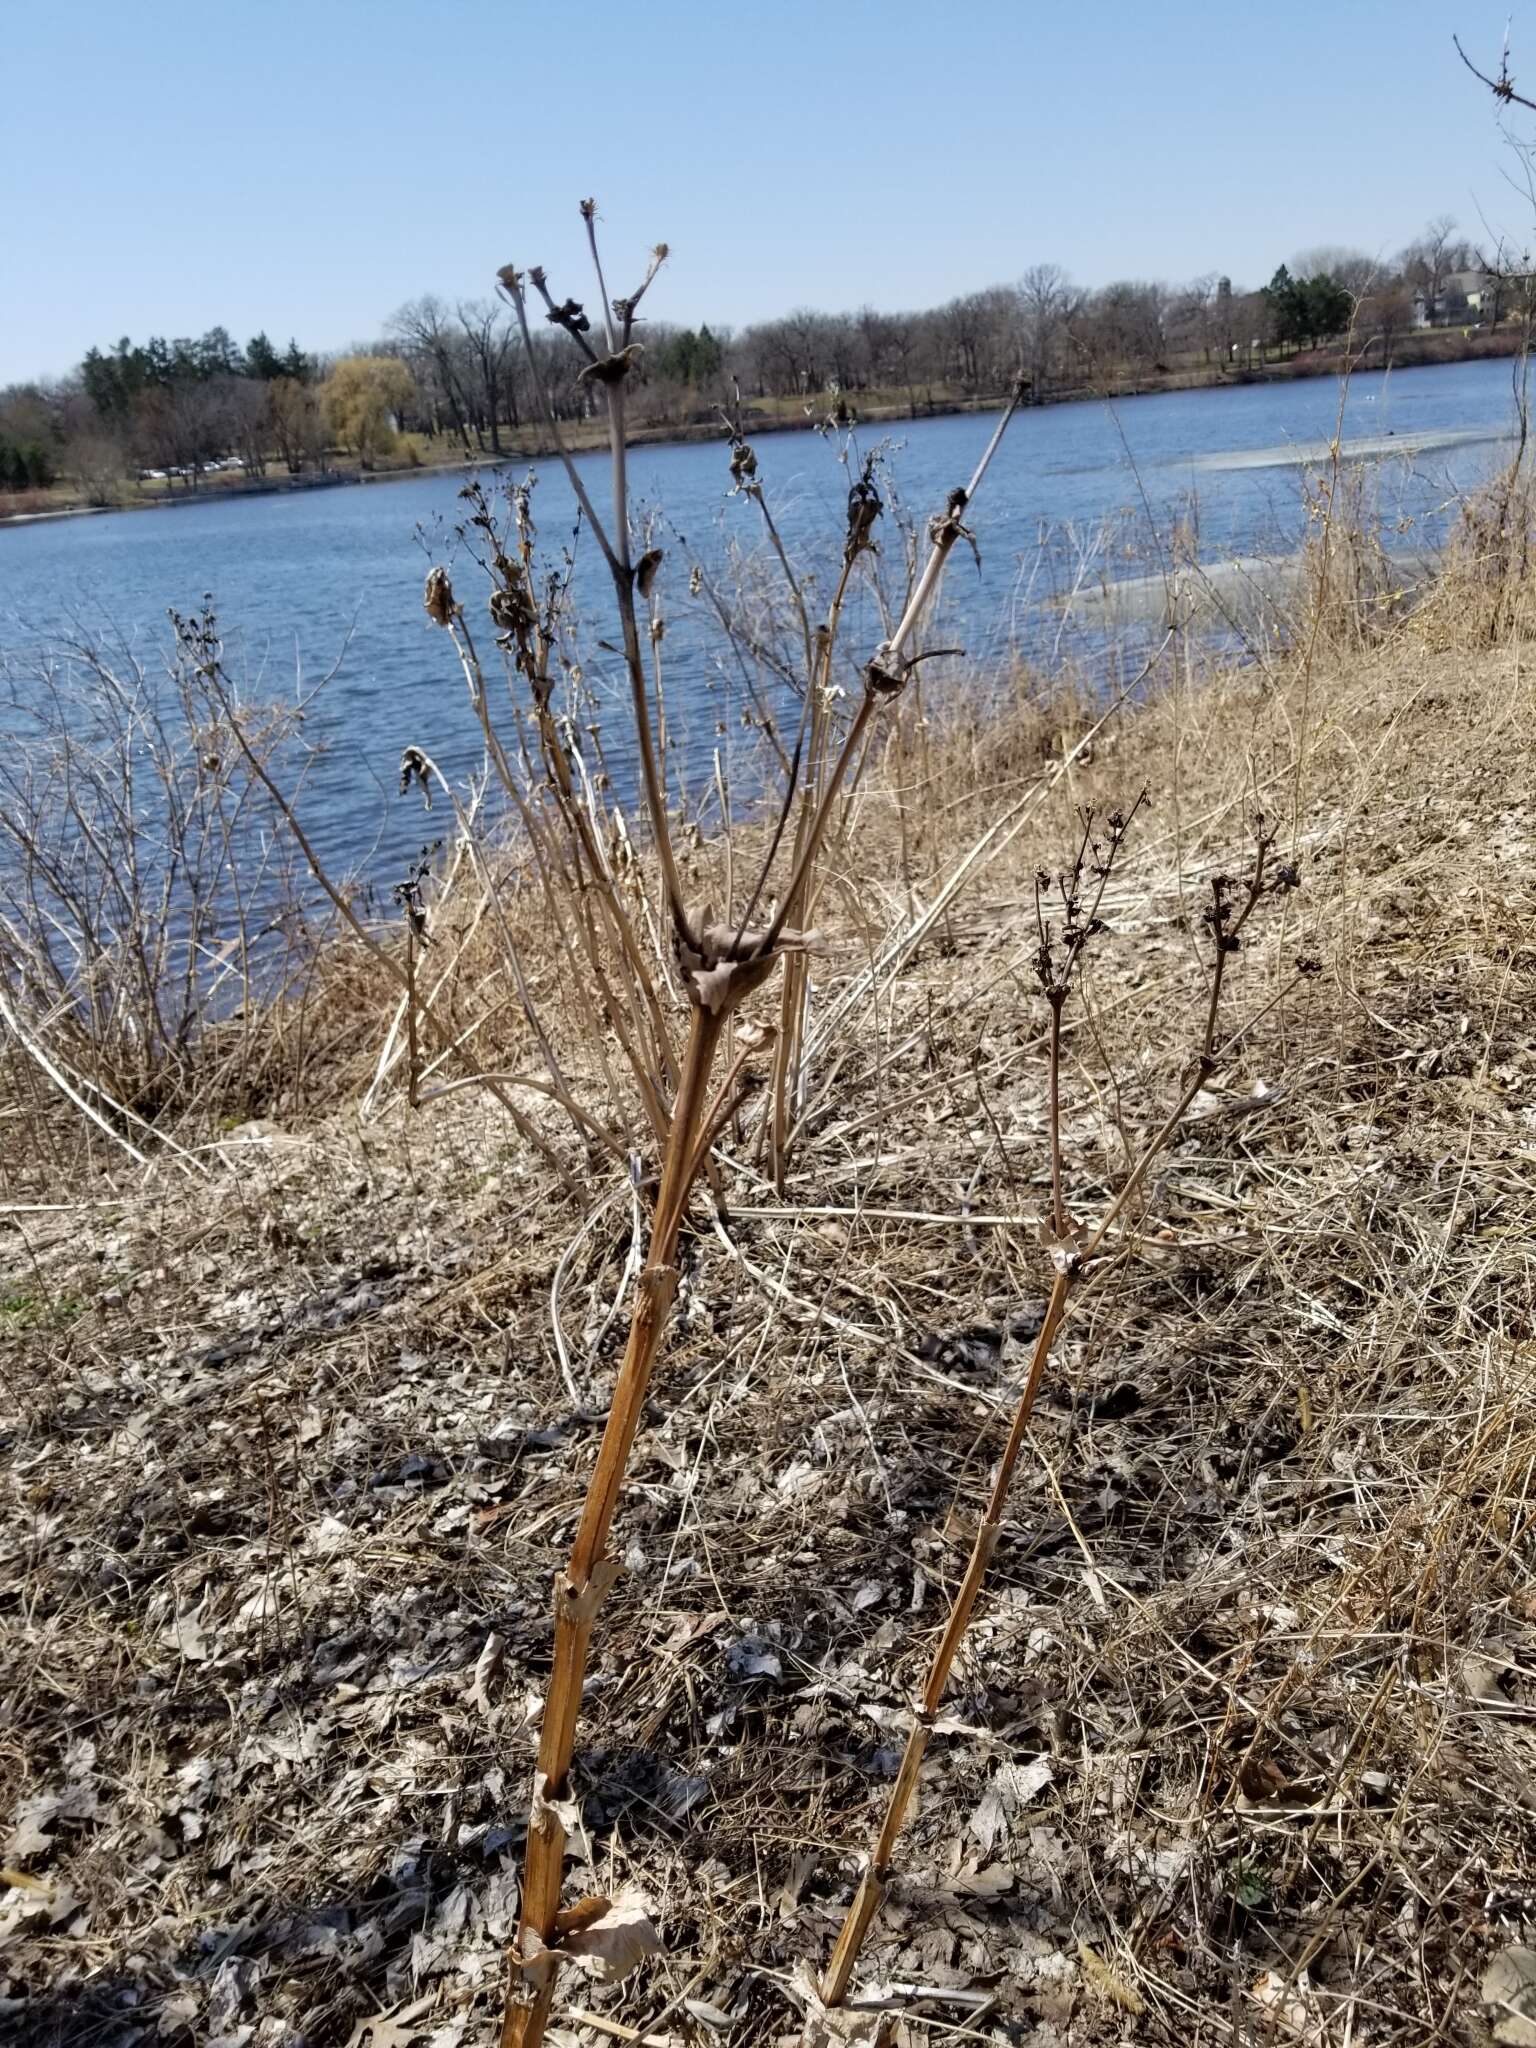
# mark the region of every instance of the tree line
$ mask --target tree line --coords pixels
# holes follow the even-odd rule
[[[1279,266],[1266,286],[1244,290],[1216,271],[1179,285],[1131,278],[1083,289],[1058,264],[1036,263],[1010,283],[959,296],[938,307],[904,313],[799,309],[740,328],[650,324],[636,398],[643,423],[662,428],[707,418],[736,403],[808,406],[828,395],[877,398],[916,414],[934,404],[999,395],[1021,374],[1034,402],[1181,371],[1242,371],[1283,352],[1321,346],[1351,327],[1361,347],[1469,313],[1465,274],[1484,279],[1492,318],[1523,296],[1509,265],[1490,265],[1441,217],[1385,266],[1350,248],[1314,248]],[[65,474],[104,499],[116,479],[146,470],[194,481],[211,462],[236,462],[253,477],[275,464],[294,474],[323,469],[339,446],[366,468],[397,454],[402,434],[494,456],[541,409],[533,375],[539,375],[562,417],[580,419],[593,403],[552,334],[536,336],[537,373],[529,367],[505,306],[492,297],[449,302],[429,293],[400,306],[378,336],[328,358],[258,333],[241,347],[223,326],[197,337],[93,346],[71,376],[0,390],[0,488],[38,488]]]

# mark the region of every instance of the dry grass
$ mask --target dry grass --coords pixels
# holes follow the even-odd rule
[[[277,1106],[295,1116],[334,1100],[337,1059],[359,1051],[357,988],[356,961],[298,876],[298,849],[268,791],[274,769],[302,788],[306,755],[297,733],[313,695],[285,711],[211,698],[187,657],[185,620],[156,661],[118,636],[71,632],[55,646],[0,655],[0,714],[9,735],[0,762],[0,1201],[41,1188],[57,1194],[126,1158],[141,1167],[172,1157],[194,1172],[187,1150],[220,1126]]]
[[[1070,1047],[1067,1147],[1074,1182],[1106,1190],[1178,1083],[1200,981],[1190,942],[1200,877],[1232,858],[1255,800],[1293,820],[1305,885],[1289,924],[1240,957],[1233,1014],[1258,1018],[1156,1178],[1139,1253],[1086,1290],[1063,1339],[871,1960],[911,2041],[1430,2042],[1486,2039],[1478,1981],[1492,1951],[1534,1933],[1536,1625],[1528,1504],[1536,1439],[1529,1361],[1536,1168],[1530,678],[1518,647],[1444,652],[1425,631],[1311,670],[1179,686],[1110,727],[887,976],[871,964],[1088,722],[1070,703],[894,749],[859,782],[855,815],[827,852],[811,1095],[782,1199],[732,1138],[718,1149],[724,1213],[696,1194],[663,1395],[641,1431],[616,1533],[625,1564],[589,1681],[570,1895],[643,1878],[668,1947],[621,1995],[569,1983],[558,2039],[753,2044],[797,2034],[796,1970],[822,1966],[904,1737],[904,1710],[967,1549],[1049,1273],[1032,1228],[1049,1195],[1031,875],[1068,843],[1075,802],[1152,795]],[[0,1964],[7,2041],[473,2044],[493,2038],[549,1629],[547,1587],[578,1512],[616,1356],[639,1224],[622,1170],[598,1179],[586,1214],[483,1099],[460,1093],[411,1116],[399,1060],[360,1113],[227,1133],[197,1185],[160,1163],[57,1208],[42,1176],[2,1216],[6,1485]],[[468,883],[445,908],[445,1011],[483,1001],[499,1064],[530,1057]],[[573,1087],[593,1055],[566,966],[523,897],[517,940]],[[1288,1006],[1264,1013],[1302,951],[1325,967]],[[556,1103],[529,1110],[553,1148],[576,1143]],[[707,886],[711,849],[683,847],[685,887]]]

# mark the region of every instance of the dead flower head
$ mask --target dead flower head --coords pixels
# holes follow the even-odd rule
[[[436,625],[446,629],[451,623],[456,611],[456,604],[451,582],[446,571],[441,566],[434,566],[428,573],[425,583],[423,601],[425,610]]]
[[[414,782],[420,787],[425,809],[431,810],[432,799],[427,758],[420,748],[413,745],[405,748],[401,753],[399,791],[401,796],[407,796]]]
[[[749,490],[757,476],[757,458],[749,443],[737,436],[733,438],[730,459],[730,468],[733,481],[733,491]]]

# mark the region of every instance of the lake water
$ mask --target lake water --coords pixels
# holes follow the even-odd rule
[[[58,521],[0,531],[0,650],[14,653],[61,628],[112,629],[152,659],[170,606],[189,612],[211,595],[222,623],[232,671],[247,692],[271,702],[340,663],[309,719],[309,737],[327,749],[306,780],[303,817],[330,863],[391,875],[422,840],[421,812],[394,797],[400,748],[420,742],[454,775],[479,761],[477,733],[449,642],[424,616],[420,589],[430,561],[449,560],[484,653],[491,650],[482,583],[452,543],[462,477],[440,473],[418,479]],[[1305,465],[1323,457],[1338,415],[1339,385],[1316,380],[1048,407],[1016,418],[971,516],[981,560],[960,549],[950,563],[936,644],[964,646],[969,669],[994,667],[1019,649],[1043,661],[1105,654],[1060,602],[1063,591],[1146,572],[1176,526],[1196,531],[1203,560],[1286,553],[1300,542]],[[745,776],[757,742],[742,733],[743,673],[687,584],[691,558],[728,585],[762,567],[758,508],[731,491],[724,443],[638,449],[630,461],[637,508],[662,546],[669,704],[681,776],[701,780],[714,748],[736,753]],[[1489,476],[1515,423],[1511,363],[1487,361],[1355,377],[1347,396],[1344,439],[1370,454],[1383,525],[1393,545],[1430,546],[1442,536],[1462,492]],[[764,436],[756,445],[761,477],[793,558],[812,576],[835,565],[849,475],[841,440],[809,431]],[[965,481],[996,422],[974,414],[857,431],[860,455],[885,442],[901,502],[920,527],[951,486]],[[542,540],[557,549],[571,541],[575,500],[557,462],[543,462],[534,501]],[[856,687],[858,663],[880,639],[878,610],[866,594],[849,614],[843,682]],[[607,616],[605,571],[588,536],[576,539],[577,585],[597,622]],[[600,702],[622,681],[596,625],[582,639],[582,667]],[[605,719],[606,761],[621,782],[627,770],[621,719]],[[579,466],[601,513],[609,480],[606,458],[584,455]],[[885,570],[899,584],[900,535],[883,519]],[[931,700],[946,680],[936,665],[926,685]]]

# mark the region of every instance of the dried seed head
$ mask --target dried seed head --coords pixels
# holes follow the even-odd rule
[[[509,582],[507,587],[492,589],[488,599],[488,609],[492,622],[500,632],[521,635],[529,632],[537,621],[519,571]]]
[[[643,554],[636,568],[636,581],[641,597],[648,599],[663,557],[663,550],[656,548],[650,548]]]
[[[979,569],[980,565],[979,549],[974,533],[963,522],[961,516],[968,503],[968,494],[964,486],[956,486],[948,493],[945,512],[930,519],[928,533],[931,545],[937,548],[948,548],[963,539],[970,547]]]
[[[413,782],[419,785],[425,808],[431,810],[432,796],[426,757],[418,747],[408,746],[402,752],[400,763],[400,795],[408,795]]]
[[[1210,932],[1219,953],[1234,954],[1242,949],[1242,942],[1233,929],[1234,906],[1231,897],[1232,879],[1223,873],[1211,878],[1212,902],[1202,914],[1201,921]]]
[[[883,509],[883,503],[873,480],[873,457],[866,462],[862,475],[848,493],[847,531],[844,554],[845,562],[851,564],[861,552],[873,550],[872,530]]]
[[[404,914],[411,933],[423,945],[430,943],[427,933],[427,910],[423,890],[430,877],[432,863],[443,842],[438,840],[427,846],[423,846],[417,859],[409,865],[404,879],[394,886],[392,893],[395,904]]]
[[[756,477],[758,464],[755,453],[749,444],[738,436],[733,438],[730,459],[730,468],[736,490],[741,490],[750,486]]]
[[[441,566],[434,566],[429,572],[425,582],[423,604],[429,616],[438,627],[447,628],[455,615],[456,605],[453,590],[447,573]]]

